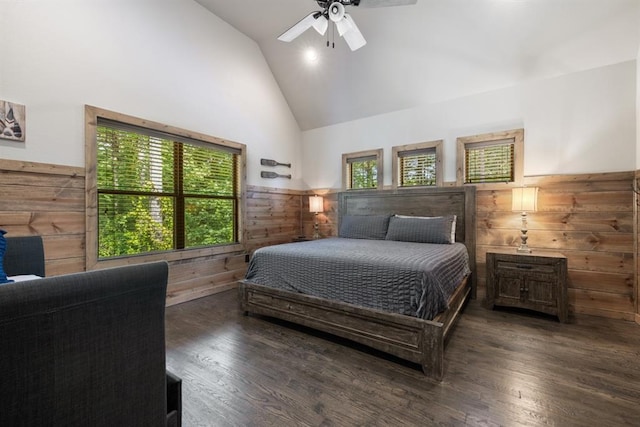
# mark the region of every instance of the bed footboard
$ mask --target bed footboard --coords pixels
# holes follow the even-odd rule
[[[239,305],[242,312],[269,316],[305,326],[336,335],[421,365],[425,375],[441,380],[443,375],[444,367],[443,359],[444,341],[451,325],[457,317],[462,306],[469,295],[470,289],[466,282],[459,287],[451,300],[450,309],[438,316],[436,320],[431,321],[359,307],[349,304],[281,290],[255,284],[242,280],[239,284]]]

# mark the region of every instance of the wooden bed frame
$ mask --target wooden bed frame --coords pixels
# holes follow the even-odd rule
[[[239,284],[239,307],[245,314],[252,313],[273,317],[309,327],[354,341],[421,365],[425,375],[442,380],[444,367],[443,355],[445,341],[464,304],[469,297],[475,298],[476,293],[475,218],[475,187],[448,187],[443,188],[366,191],[352,191],[339,193],[339,219],[346,215],[394,214],[424,216],[457,215],[456,241],[464,243],[468,249],[472,273],[457,288],[449,301],[449,309],[441,313],[434,320],[427,320],[365,308],[332,300],[272,288],[244,281]]]

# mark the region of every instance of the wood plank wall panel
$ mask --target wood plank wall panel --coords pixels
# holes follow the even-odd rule
[[[634,226],[635,224],[634,232],[636,237],[635,242],[635,256],[634,260],[635,280],[635,319],[636,323],[640,324],[640,268],[640,253],[639,255],[640,247],[640,170],[635,171],[634,184],[634,215],[635,219]]]
[[[254,186],[247,186],[246,198],[245,233],[245,247],[248,253],[261,247],[290,242],[296,237],[301,235],[301,215],[303,191]]]
[[[318,214],[318,226],[320,237],[333,237],[337,236],[338,212],[338,191],[333,190],[323,189],[324,190],[307,191],[302,198],[302,214],[303,226],[302,235],[308,238],[312,237],[314,233],[315,214],[309,211],[309,196],[317,195],[323,197],[324,212]]]
[[[45,269],[46,275],[60,275],[84,270],[85,261],[84,238],[85,223],[84,192],[84,169],[74,167],[0,159],[0,228],[5,229],[10,236],[42,235],[46,257]]]
[[[169,261],[169,275],[167,293],[167,305],[172,305],[221,292],[236,286],[237,281],[243,278],[246,272],[246,265],[244,253],[233,253]]]
[[[538,203],[538,212],[528,214],[529,246],[535,251],[549,250],[561,252],[567,256],[569,271],[569,303],[571,312],[631,320],[635,317],[636,270],[635,263],[635,242],[633,173],[611,173],[609,174],[533,177],[524,178],[526,186],[539,186]],[[511,189],[507,188],[503,190],[479,190],[478,197],[477,251],[480,286],[486,290],[486,252],[493,249],[516,248],[520,241],[520,215],[511,211]]]
[[[529,215],[529,245],[536,250],[548,249],[562,252],[569,258],[569,299],[571,312],[638,321],[636,302],[639,293],[636,280],[640,272],[636,259],[636,246],[639,239],[634,184],[640,188],[640,172],[605,174],[532,177],[525,178],[526,185],[540,187],[538,212]],[[85,252],[84,169],[72,167],[0,159],[0,226],[12,235],[42,235],[45,246],[47,275],[57,275],[81,271],[85,268]],[[245,254],[263,246],[289,242],[299,235],[313,236],[314,214],[308,211],[308,195],[323,195],[325,211],[318,216],[320,234],[324,237],[337,235],[337,190],[302,191],[253,186],[247,186],[244,240],[245,252],[197,256],[193,258],[173,257],[169,260],[170,268],[168,304],[174,304],[229,289],[246,273]],[[479,297],[484,297],[486,251],[517,246],[519,242],[520,217],[511,211],[511,190],[506,188],[502,190],[480,190],[477,195],[478,205],[477,253]],[[136,263],[135,258],[125,263]]]
[[[538,211],[528,215],[529,246],[538,251],[545,250],[559,251],[567,256],[569,268],[569,296],[570,312],[630,320],[636,319],[636,297],[638,293],[636,279],[640,273],[640,267],[636,267],[635,247],[640,235],[636,232],[640,227],[636,226],[635,197],[633,190],[634,172],[618,173],[529,177],[525,178],[526,186],[539,186]],[[520,242],[520,215],[511,211],[511,187],[503,189],[479,190],[477,194],[477,255],[479,298],[484,298],[486,291],[486,252],[511,247],[515,250]],[[337,211],[335,207],[337,191],[315,190],[316,194],[325,195],[325,209],[327,213],[319,217],[321,234],[328,236],[337,235]],[[313,214],[305,214],[308,209],[308,200],[303,200],[303,228],[306,235],[313,234]],[[640,171],[637,178],[640,188]]]
[[[84,168],[80,168],[0,159],[0,227],[13,236],[41,235],[44,241],[46,264],[46,274],[50,276],[85,271],[85,179]],[[108,261],[102,265],[106,267],[144,262],[153,259],[166,259],[169,263],[169,283],[167,293],[167,304],[171,305],[226,290],[234,286],[246,274],[245,250],[228,254],[201,254],[196,250],[186,257],[181,253],[169,255],[158,254],[150,256]],[[300,208],[302,192],[258,187],[248,188],[246,224],[246,248],[254,248],[271,244],[289,242],[300,233]]]

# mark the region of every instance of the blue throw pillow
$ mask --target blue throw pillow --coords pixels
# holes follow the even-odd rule
[[[12,280],[8,280],[4,270],[4,255],[6,251],[7,243],[4,234],[6,234],[5,230],[0,229],[0,284],[11,283],[14,281]]]

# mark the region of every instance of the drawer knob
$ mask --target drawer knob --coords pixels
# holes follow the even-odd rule
[[[534,267],[530,265],[523,265],[519,264],[515,266],[519,269],[525,269],[530,270]]]

